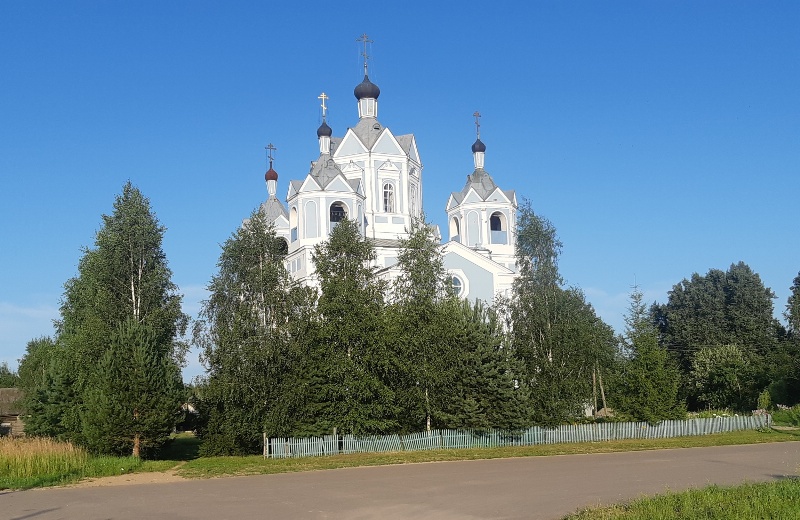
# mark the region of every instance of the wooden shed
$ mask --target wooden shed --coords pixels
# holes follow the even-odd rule
[[[5,435],[20,436],[24,436],[24,414],[21,405],[23,394],[22,390],[18,388],[0,388],[0,436]]]

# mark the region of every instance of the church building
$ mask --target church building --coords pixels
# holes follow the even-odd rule
[[[422,193],[423,165],[414,134],[396,135],[378,120],[379,87],[369,80],[365,51],[364,78],[354,89],[359,120],[339,138],[326,121],[327,95],[321,94],[322,123],[317,130],[319,155],[304,178],[290,181],[285,206],[276,196],[278,176],[272,165],[271,144],[267,147],[270,152],[270,166],[265,176],[269,197],[259,209],[274,226],[277,234],[287,240],[287,267],[295,279],[311,285],[315,284],[312,255],[314,247],[327,239],[331,230],[345,218],[356,220],[364,236],[371,240],[377,253],[376,265],[388,279],[398,276],[396,265],[401,239],[407,237],[413,219],[422,217]],[[516,275],[515,242],[514,234],[517,205],[515,191],[499,189],[484,167],[487,146],[480,140],[479,115],[476,111],[477,140],[472,146],[474,167],[462,189],[451,194],[445,206],[448,218],[449,237],[441,246],[445,267],[458,294],[471,300],[493,301],[495,295],[508,292]]]

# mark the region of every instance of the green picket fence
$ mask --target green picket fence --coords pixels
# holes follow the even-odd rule
[[[518,432],[507,432],[496,430],[434,430],[406,435],[366,436],[340,435],[328,435],[321,437],[299,438],[265,438],[264,456],[275,458],[326,456],[342,453],[357,453],[493,447],[586,442],[597,442],[626,439],[654,439],[701,435],[761,428],[769,425],[771,420],[769,415],[702,418],[683,420],[669,420],[653,425],[643,422],[611,423],[599,423],[576,425],[565,425],[551,429],[534,427]]]

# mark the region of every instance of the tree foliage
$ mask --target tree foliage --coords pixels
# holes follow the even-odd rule
[[[480,302],[473,303],[452,298],[446,301],[445,305],[448,310],[450,336],[441,339],[450,343],[458,358],[452,380],[448,386],[442,414],[446,428],[488,429],[493,428],[509,431],[516,431],[528,426],[528,397],[527,387],[518,385],[522,372],[522,366],[512,352],[509,344],[505,342],[501,323],[496,312]]]
[[[625,335],[620,338],[623,355],[614,378],[616,382],[612,398],[615,410],[621,412],[635,420],[644,421],[654,424],[666,419],[676,419],[685,416],[685,408],[679,398],[680,375],[676,364],[667,351],[659,345],[657,331],[643,302],[643,294],[636,288],[632,293],[628,313],[625,318],[626,327]]]
[[[224,243],[218,263],[218,270],[209,283],[210,298],[204,303],[194,331],[194,341],[202,350],[202,357],[208,371],[203,387],[201,406],[207,421],[198,431],[203,436],[203,454],[241,454],[258,452],[263,431],[273,436],[290,434],[295,420],[299,394],[294,375],[298,365],[305,361],[294,339],[309,323],[310,292],[292,282],[284,265],[285,243],[268,224],[261,213],[256,212]]]
[[[784,333],[783,329],[773,315],[773,304],[774,294],[746,264],[740,262],[732,265],[726,272],[712,268],[705,276],[694,273],[689,281],[685,279],[670,290],[667,304],[653,307],[652,312],[659,329],[661,344],[676,355],[682,372],[683,392],[693,406],[699,405],[698,385],[692,382],[693,361],[696,354],[702,349],[734,345],[744,353],[751,367],[756,386],[766,386],[769,369],[768,361],[777,348]],[[738,399],[729,403],[720,403],[728,406],[742,406]]]
[[[6,362],[0,363],[0,388],[13,388],[19,386],[19,376],[9,368]]]
[[[757,367],[752,360],[753,353],[748,352],[736,345],[722,345],[711,347],[702,347],[692,359],[691,381],[697,393],[698,400],[703,405],[714,409],[730,408],[741,411],[749,411],[755,409],[757,405],[758,395],[761,389],[758,378]]]
[[[389,311],[389,319],[393,349],[400,357],[401,373],[398,396],[404,429],[412,431],[447,427],[446,404],[455,379],[460,345],[454,345],[453,296],[434,228],[423,218],[413,220],[407,238],[401,239],[397,265],[399,274],[393,285],[393,303]]]
[[[176,424],[184,395],[179,368],[165,350],[156,328],[131,317],[117,327],[111,339],[111,343],[100,361],[95,380],[84,394],[85,410],[82,418],[84,435],[87,445],[97,453],[154,457],[167,441]]]
[[[313,259],[320,290],[317,308],[318,317],[311,341],[312,357],[311,378],[307,400],[314,418],[307,426],[309,432],[330,433],[335,426],[338,431],[355,435],[385,433],[396,430],[397,426],[394,393],[391,382],[394,371],[394,354],[388,347],[384,324],[386,292],[386,284],[378,278],[374,264],[375,252],[371,242],[364,238],[357,222],[346,219],[336,224],[327,241],[314,248]]]
[[[181,312],[181,297],[171,279],[171,272],[161,245],[165,229],[151,210],[149,201],[129,181],[115,201],[111,215],[102,215],[103,225],[97,233],[94,248],[85,250],[78,267],[78,275],[66,282],[54,344],[48,345],[45,340],[31,346],[21,362],[20,371],[26,386],[31,386],[30,398],[37,400],[29,407],[35,432],[39,414],[45,431],[56,431],[60,437],[83,443],[87,442],[83,427],[86,417],[96,416],[95,401],[86,398],[96,382],[111,378],[103,371],[110,368],[100,362],[112,347],[118,327],[131,320],[149,328],[153,347],[177,369],[183,358],[186,346],[177,339],[185,330],[189,318]]]
[[[514,351],[523,364],[525,372],[524,384],[529,387],[531,399],[531,419],[534,423],[546,426],[555,426],[576,417],[590,400],[592,389],[592,372],[596,366],[608,367],[613,360],[614,342],[612,329],[598,318],[580,290],[575,288],[562,288],[563,280],[558,271],[558,258],[561,248],[554,226],[546,219],[535,214],[528,203],[519,208],[517,230],[517,256],[520,273],[514,283],[512,299],[509,305],[512,324],[511,338]]]

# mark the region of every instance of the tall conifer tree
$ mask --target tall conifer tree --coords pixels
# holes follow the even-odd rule
[[[54,372],[48,380],[55,384],[68,381],[72,393],[58,396],[60,418],[57,422],[63,430],[64,437],[81,442],[88,441],[83,434],[84,418],[97,417],[84,401],[90,388],[101,384],[110,377],[103,364],[98,364],[111,348],[117,328],[131,320],[150,329],[152,338],[151,344],[159,356],[169,360],[176,370],[183,359],[186,345],[178,340],[187,325],[188,317],[181,312],[181,298],[174,283],[162,247],[164,228],[151,210],[149,200],[128,181],[114,203],[111,215],[103,215],[103,225],[97,233],[94,248],[85,250],[78,267],[78,276],[67,281],[61,307],[61,318],[57,324],[58,354],[49,366]],[[59,387],[50,387],[51,396]],[[153,388],[152,392],[158,393],[160,388]]]

